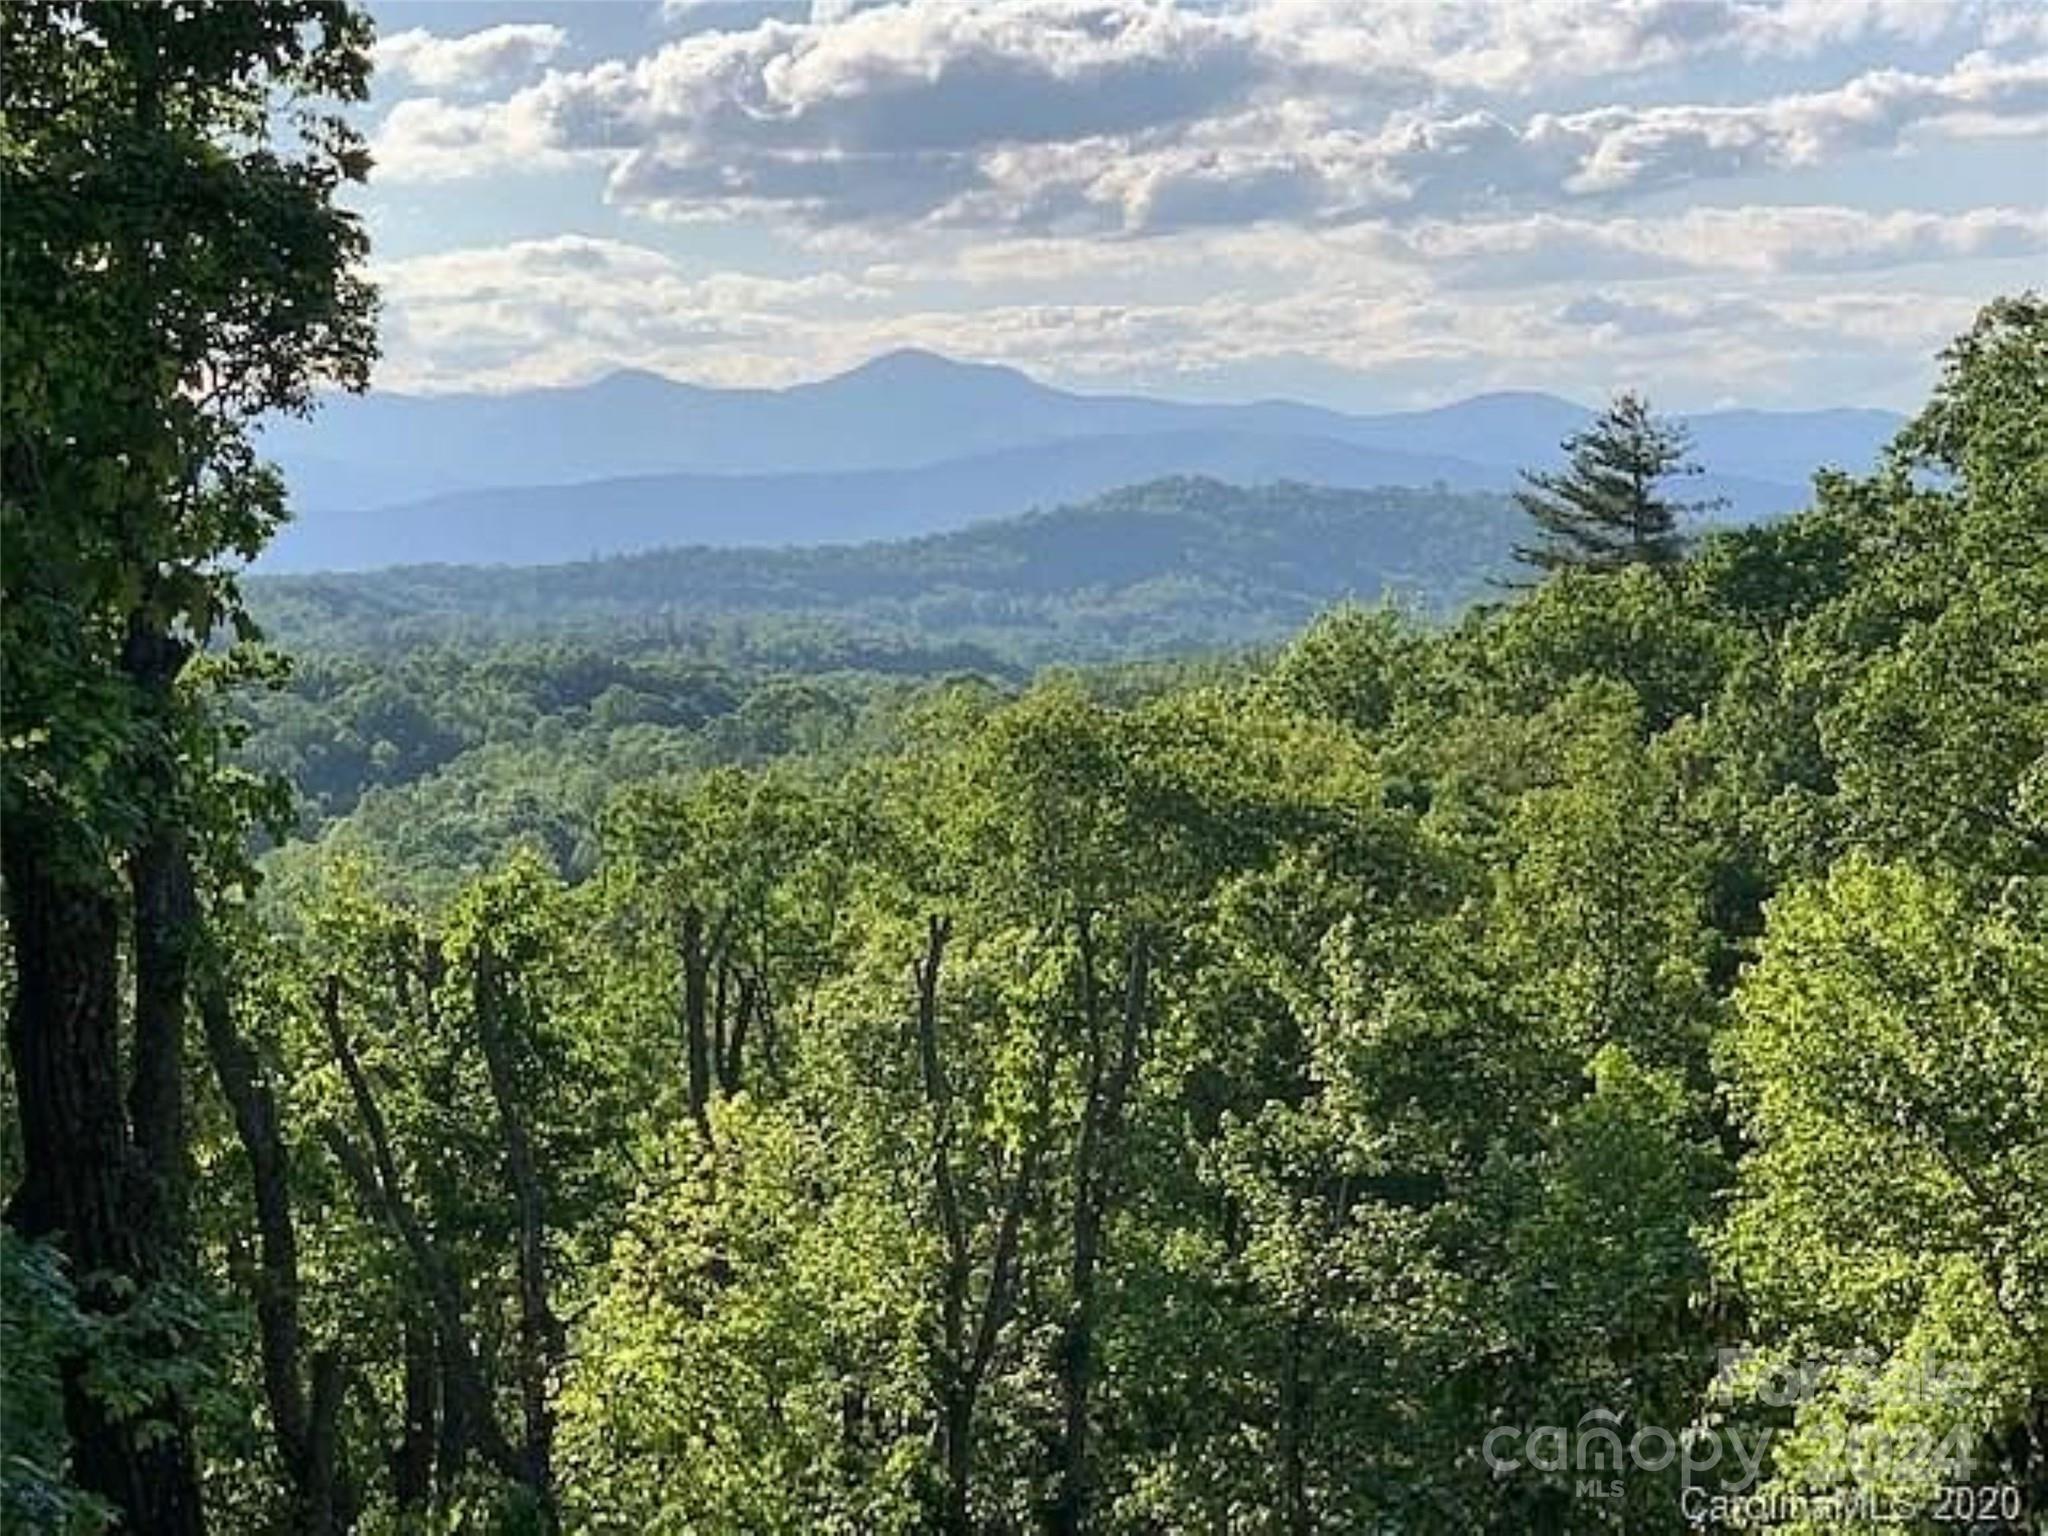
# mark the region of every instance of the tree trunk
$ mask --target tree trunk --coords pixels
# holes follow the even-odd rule
[[[425,1511],[431,1498],[437,1444],[440,1431],[439,1400],[440,1375],[435,1331],[432,1322],[409,1313],[403,1320],[403,1416],[399,1441],[391,1453],[390,1464],[394,1500],[401,1517]]]
[[[134,1173],[129,1218],[145,1251],[167,1258],[184,1243],[187,1144],[183,1099],[183,1054],[188,990],[198,922],[198,901],[186,830],[176,822],[177,768],[171,757],[175,683],[190,656],[190,647],[138,609],[128,619],[120,661],[152,730],[134,768],[146,825],[129,854],[134,978],[133,1038],[129,1098]]]
[[[941,1427],[943,1474],[944,1479],[939,1527],[945,1536],[971,1536],[972,1441],[975,1407],[974,1396],[956,1381],[943,1392],[941,1407]]]
[[[461,1488],[472,1457],[490,1430],[482,1426],[478,1414],[489,1410],[489,1404],[461,1386],[467,1372],[462,1362],[471,1349],[466,1335],[451,1342],[437,1321],[432,1330],[435,1353],[435,1369],[442,1409],[435,1442],[435,1481],[441,1509],[447,1508]],[[510,1479],[517,1476],[516,1457],[497,1470]]]
[[[513,1480],[524,1480],[525,1467],[500,1428],[463,1316],[460,1289],[445,1256],[415,1210],[400,1175],[381,1108],[347,1036],[341,1017],[339,979],[330,977],[321,1003],[331,1050],[348,1086],[369,1144],[368,1158],[339,1128],[329,1129],[328,1144],[371,1213],[394,1230],[404,1246],[432,1306],[441,1364],[444,1450],[452,1434],[458,1462],[462,1452],[474,1447],[496,1471]]]
[[[312,1357],[310,1422],[300,1486],[300,1506],[303,1513],[303,1529],[313,1536],[352,1531],[357,1513],[355,1490],[341,1464],[339,1417],[345,1395],[346,1371],[340,1355],[321,1349]]]
[[[686,906],[681,919],[680,953],[683,985],[683,1025],[687,1079],[688,1108],[708,1147],[711,1139],[708,1105],[711,1087],[710,1043],[708,1037],[708,968],[702,910],[693,904]]]
[[[753,975],[743,972],[738,976],[737,999],[733,1023],[720,1060],[720,1078],[722,1090],[728,1095],[738,1092],[743,1082],[744,1052],[751,1026],[759,1006],[763,989]]]
[[[732,986],[732,967],[728,958],[721,952],[716,964],[715,983],[711,1012],[712,1027],[709,1048],[709,1060],[713,1078],[722,1092],[726,1090],[725,1076],[726,1072]]]
[[[948,918],[929,919],[925,956],[913,966],[917,988],[916,1039],[921,1080],[931,1120],[933,1197],[946,1254],[940,1301],[939,1337],[932,1356],[932,1389],[937,1408],[937,1434],[943,1476],[937,1525],[949,1536],[965,1536],[972,1531],[973,1431],[978,1396],[1015,1301],[1018,1253],[1024,1214],[1037,1180],[1042,1141],[1037,1137],[1020,1152],[1000,1206],[986,1287],[970,1330],[974,1261],[953,1162],[954,1099],[938,1044],[938,989],[944,951],[952,930]],[[1040,1076],[1040,1108],[1050,1080],[1049,1071]]]
[[[914,966],[917,995],[915,1028],[920,1074],[931,1123],[933,1198],[946,1257],[940,1300],[939,1337],[933,1368],[943,1480],[939,1526],[948,1536],[966,1536],[970,1531],[971,1441],[975,1391],[968,1378],[966,1320],[971,1263],[952,1162],[953,1100],[938,1046],[938,986],[951,924],[942,917],[929,919],[925,954]]]
[[[1115,1184],[1117,1147],[1126,1103],[1137,1066],[1148,983],[1148,958],[1143,936],[1132,939],[1126,973],[1126,990],[1114,1063],[1106,1063],[1091,926],[1084,916],[1077,933],[1081,962],[1082,1009],[1087,1059],[1082,1120],[1075,1161],[1068,1311],[1057,1354],[1061,1423],[1057,1485],[1047,1524],[1058,1536],[1073,1536],[1086,1526],[1091,1496],[1089,1460],[1090,1401],[1095,1371],[1095,1297],[1104,1228]]]
[[[27,1239],[57,1235],[87,1310],[111,1316],[132,1301],[117,1288],[122,1281],[145,1287],[160,1277],[157,1258],[133,1216],[133,1150],[120,1087],[119,906],[109,883],[66,867],[63,855],[34,823],[15,818],[6,829],[3,849],[7,909],[15,960],[15,993],[8,1023],[23,1152],[23,1176],[8,1210],[8,1221]],[[141,1414],[116,1420],[87,1387],[84,1359],[63,1362],[65,1413],[79,1486],[108,1500],[133,1530],[182,1536],[204,1529],[189,1425],[176,1399],[161,1397]]]
[[[1303,1361],[1305,1321],[1297,1312],[1289,1318],[1283,1342],[1276,1437],[1280,1468],[1280,1503],[1283,1529],[1291,1536],[1308,1536],[1314,1528],[1306,1491],[1305,1443],[1307,1408]]]
[[[555,1423],[551,1380],[560,1366],[566,1343],[563,1328],[552,1310],[546,1269],[544,1197],[518,1091],[503,1016],[507,1002],[494,955],[486,944],[477,955],[473,994],[477,1028],[504,1140],[506,1169],[517,1214],[517,1264],[520,1292],[520,1383],[525,1436],[522,1452],[527,1481],[538,1500],[545,1529],[552,1532],[561,1526],[553,1468]]]
[[[133,899],[134,1031],[129,1103],[135,1176],[132,1216],[144,1245],[168,1255],[182,1247],[187,1180],[183,1069],[187,990],[198,911],[192,870],[182,831],[161,827],[152,832],[129,860]]]
[[[310,1394],[303,1367],[295,1222],[291,1205],[289,1156],[282,1133],[273,1090],[254,1051],[235,1029],[227,997],[216,976],[207,979],[200,996],[200,1014],[211,1061],[250,1166],[260,1257],[255,1293],[264,1389],[280,1454],[294,1487],[297,1529],[319,1536],[347,1528],[355,1500],[338,1467],[337,1427],[345,1377],[340,1359],[324,1351],[314,1356]]]

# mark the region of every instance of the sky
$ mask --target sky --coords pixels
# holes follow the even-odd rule
[[[1299,398],[1351,409],[1397,409],[1501,388],[1545,389],[1589,402],[1630,386],[1666,408],[1912,405],[1926,394],[1936,351],[1990,295],[2048,283],[2048,0],[577,0],[376,0],[378,72],[365,125],[378,166],[360,195],[385,305],[382,389],[491,391],[581,382],[626,367],[714,385],[779,385],[831,374],[898,347],[1011,365],[1059,386],[1205,399]]]

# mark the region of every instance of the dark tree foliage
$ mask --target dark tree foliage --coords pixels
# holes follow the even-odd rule
[[[1571,567],[1606,571],[1633,564],[1669,566],[1682,558],[1688,546],[1681,520],[1716,505],[1710,501],[1681,501],[1669,496],[1665,483],[1673,477],[1697,474],[1700,466],[1690,460],[1690,437],[1685,427],[1655,415],[1641,395],[1624,391],[1591,424],[1562,443],[1568,462],[1562,471],[1525,471],[1515,500],[1538,528],[1538,542],[1515,547],[1518,560],[1545,572]]]
[[[20,1109],[23,1174],[8,1211],[18,1233],[55,1238],[94,1315],[145,1314],[155,1288],[175,1285],[186,1266],[184,1020],[207,876],[235,863],[251,796],[214,766],[220,745],[207,680],[235,664],[203,658],[201,644],[220,628],[249,633],[229,561],[258,551],[283,514],[282,483],[253,453],[247,428],[265,412],[306,410],[317,384],[362,385],[372,350],[370,294],[356,274],[365,237],[334,195],[368,165],[355,132],[328,108],[365,95],[369,22],[344,3],[170,5],[63,3],[0,10],[6,118],[0,134],[0,342],[4,342],[4,789],[6,898],[16,975],[7,1039]],[[74,1353],[63,1367],[77,1478],[141,1532],[191,1532],[202,1523],[186,1412],[169,1377],[118,1402],[90,1361]],[[182,1348],[167,1324],[141,1355]]]

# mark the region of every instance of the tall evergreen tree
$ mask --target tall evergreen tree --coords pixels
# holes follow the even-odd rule
[[[1518,560],[1547,572],[1567,567],[1610,570],[1633,564],[1670,565],[1684,557],[1688,542],[1680,527],[1682,517],[1717,506],[1715,500],[1680,501],[1667,494],[1665,481],[1701,472],[1691,457],[1691,436],[1684,426],[1654,414],[1643,396],[1624,391],[1591,424],[1563,441],[1568,464],[1561,472],[1525,471],[1515,500],[1537,525],[1539,542],[1516,548]]]

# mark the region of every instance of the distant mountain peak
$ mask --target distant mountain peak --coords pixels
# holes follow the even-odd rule
[[[633,394],[649,394],[693,387],[682,381],[654,371],[640,368],[620,368],[601,375],[583,387],[610,395]],[[573,391],[577,386],[565,386],[566,390]]]
[[[912,346],[905,346],[884,351],[876,354],[868,360],[868,366],[923,366],[928,365],[942,367],[971,366],[967,363],[930,349]]]
[[[946,381],[963,377],[996,378],[1027,383],[1033,382],[1019,370],[1003,365],[959,360],[927,349],[908,347],[883,352],[854,367],[821,382],[828,385],[857,380],[899,383],[904,382]]]
[[[1446,405],[1520,407],[1552,409],[1560,407],[1577,410],[1586,409],[1575,401],[1544,391],[1527,389],[1503,389],[1477,393],[1458,401],[1448,402]]]
[[[581,385],[491,395],[373,396],[332,401],[313,421],[284,423],[264,435],[301,512],[344,513],[477,494],[486,499],[447,528],[453,555],[509,557],[514,542],[490,508],[537,506],[506,490],[607,485],[638,510],[628,517],[594,487],[559,505],[560,528],[534,524],[529,547],[535,555],[643,540],[649,534],[759,542],[769,530],[790,541],[931,528],[1174,473],[1211,473],[1234,483],[1445,484],[1466,488],[1511,483],[1514,470],[1556,462],[1560,441],[1587,419],[1586,406],[1533,391],[1503,391],[1424,409],[1363,416],[1297,402],[1200,402],[1059,388],[1011,367],[909,348],[880,353],[846,373],[788,387],[725,388],[628,368]],[[1692,417],[1698,459],[1712,475],[1776,488],[1735,504],[1766,513],[1796,505],[1815,465],[1866,466],[1897,423],[1877,413],[1718,413]],[[343,517],[333,524],[328,563],[374,563],[419,550],[418,516],[380,535]],[[671,476],[756,478],[742,515],[735,510],[736,485],[678,487],[666,507],[630,483]],[[615,539],[593,530],[615,511]],[[313,543],[305,523],[287,545]]]
[[[931,350],[915,347],[901,347],[878,353],[849,372],[878,371],[944,371],[978,366]]]

